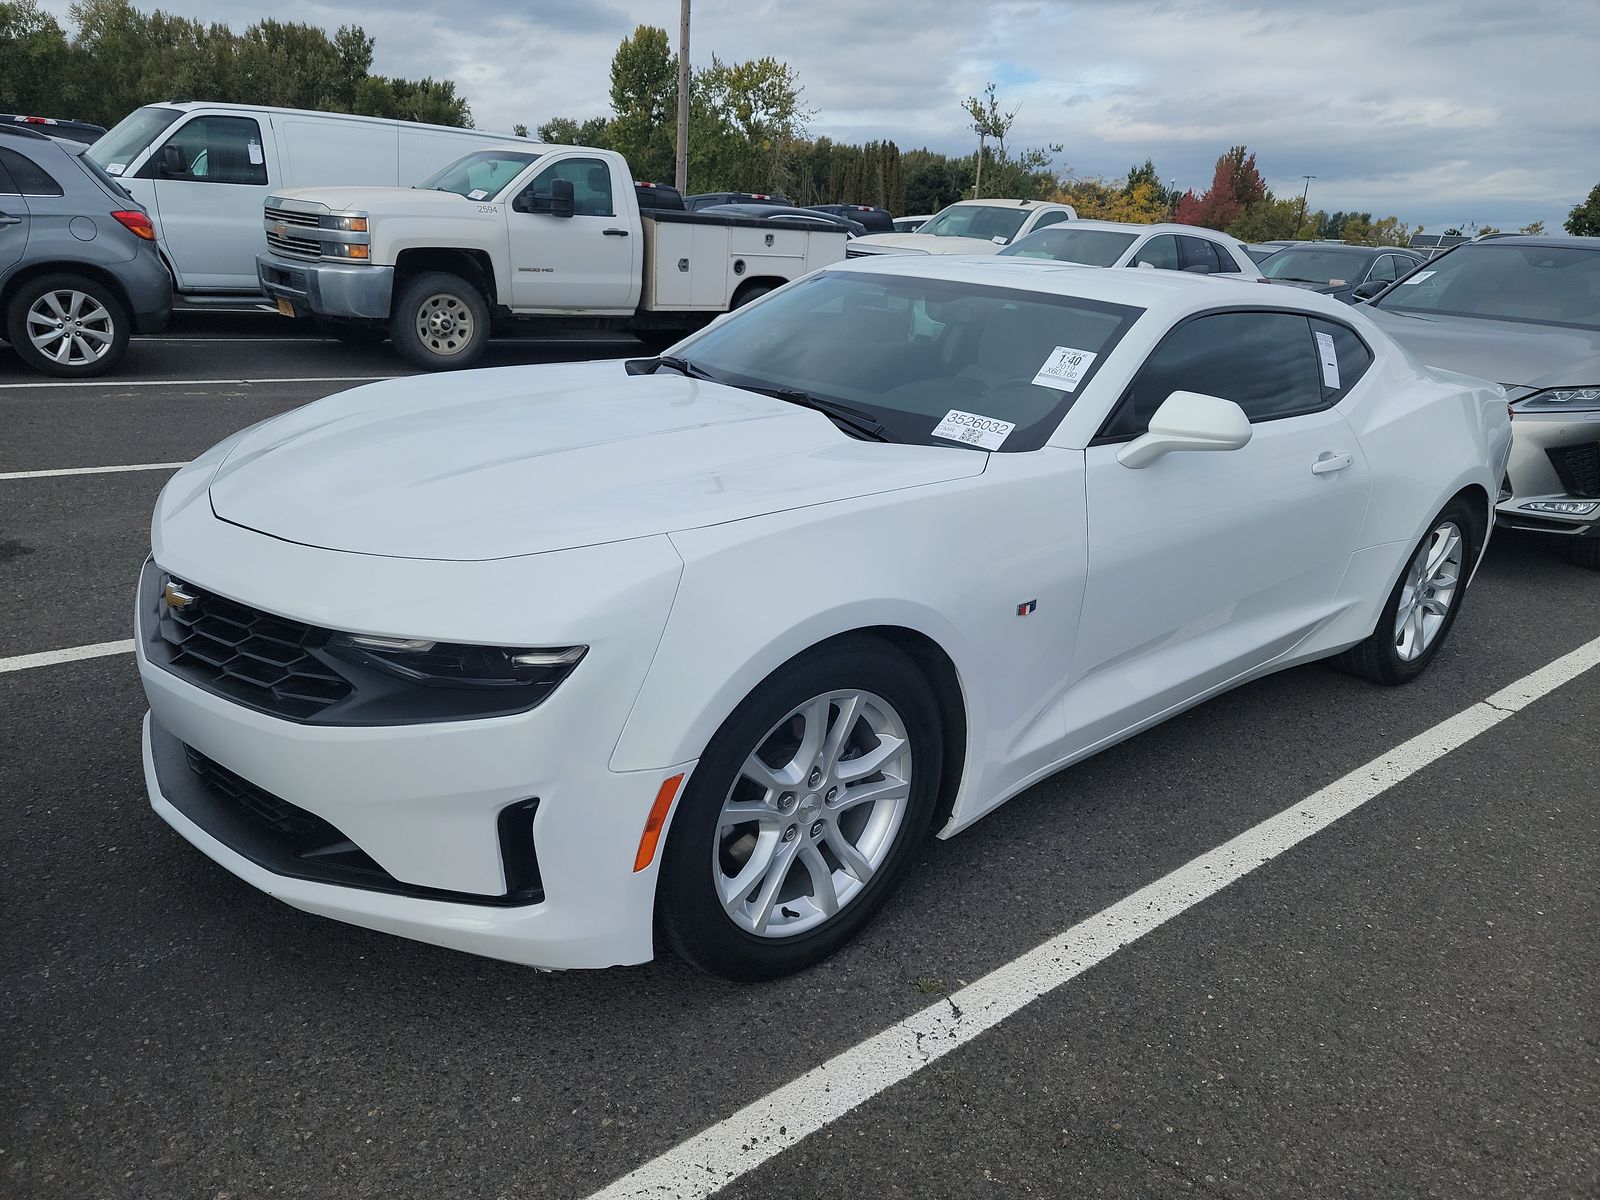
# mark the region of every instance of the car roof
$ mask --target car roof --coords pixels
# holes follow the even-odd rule
[[[1080,219],[1067,223],[1059,223],[1044,230],[1035,230],[1029,237],[1052,230],[1097,229],[1137,233],[1157,233],[1205,237],[1231,243],[1238,241],[1233,236],[1210,228],[1174,223],[1154,223],[1118,222],[1095,219]]]
[[[1486,235],[1463,245],[1470,245],[1490,243],[1495,244],[1528,245],[1600,250],[1600,237],[1591,236],[1543,234],[1539,235],[1511,234]]]
[[[1334,319],[1349,322],[1352,318],[1351,307],[1332,297],[1300,289],[1264,286],[1254,280],[1163,270],[1113,270],[1049,260],[999,256],[875,255],[849,259],[822,269],[832,272],[859,272],[941,280],[1089,299],[1138,307],[1165,319],[1176,319],[1193,312],[1231,306],[1322,312]]]

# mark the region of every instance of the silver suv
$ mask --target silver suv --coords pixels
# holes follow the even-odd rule
[[[1389,287],[1366,308],[1369,316],[1425,363],[1498,381],[1507,391],[1513,422],[1513,448],[1497,511],[1499,526],[1559,536],[1578,562],[1600,571],[1600,238],[1508,235],[1485,238],[1451,249]]]
[[[26,128],[0,125],[0,313],[4,319],[4,336],[21,359],[34,369],[60,376],[90,376],[112,369],[124,354],[131,332],[151,333],[165,326],[172,308],[172,280],[158,253],[152,223],[143,208],[77,146],[68,146]]]

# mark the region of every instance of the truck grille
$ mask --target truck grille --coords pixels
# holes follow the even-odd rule
[[[265,212],[265,219],[269,224],[280,222],[289,225],[295,225],[313,228],[320,228],[320,217],[314,213],[270,207],[266,207]]]
[[[1566,491],[1574,497],[1587,498],[1600,498],[1600,441],[1578,445],[1547,449],[1547,453]]]
[[[303,236],[299,231],[320,229],[320,218],[314,213],[267,207],[264,214],[267,241],[270,249],[288,256],[315,260],[323,257],[323,243],[316,238]]]
[[[278,233],[275,229],[269,228],[266,235],[269,248],[281,254],[292,257],[315,260],[323,257],[323,246],[320,241]]]

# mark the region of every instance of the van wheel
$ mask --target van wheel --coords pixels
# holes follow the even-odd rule
[[[13,298],[6,315],[6,336],[25,363],[46,374],[68,377],[96,376],[113,368],[125,354],[131,327],[123,306],[111,289],[97,280],[74,274],[53,274],[25,283]]]
[[[490,332],[490,313],[482,293],[473,285],[455,274],[431,272],[412,277],[401,289],[389,322],[389,335],[397,349],[412,362],[427,370],[461,369],[473,365],[484,353]]]

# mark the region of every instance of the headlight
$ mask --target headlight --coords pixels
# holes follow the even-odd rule
[[[324,253],[329,256],[336,257],[343,257],[356,260],[370,260],[371,247],[365,243],[324,243]]]
[[[555,689],[586,655],[587,645],[546,648],[510,648],[436,642],[432,640],[341,634],[332,638],[327,649],[339,657],[377,668],[423,686],[514,691],[521,707],[533,707]]]
[[[1583,412],[1600,411],[1600,386],[1573,386],[1547,389],[1537,392],[1513,405],[1515,410],[1551,412],[1564,411]]]
[[[333,229],[349,232],[360,232],[364,233],[368,231],[368,219],[366,215],[335,215],[325,219],[326,226]]]

